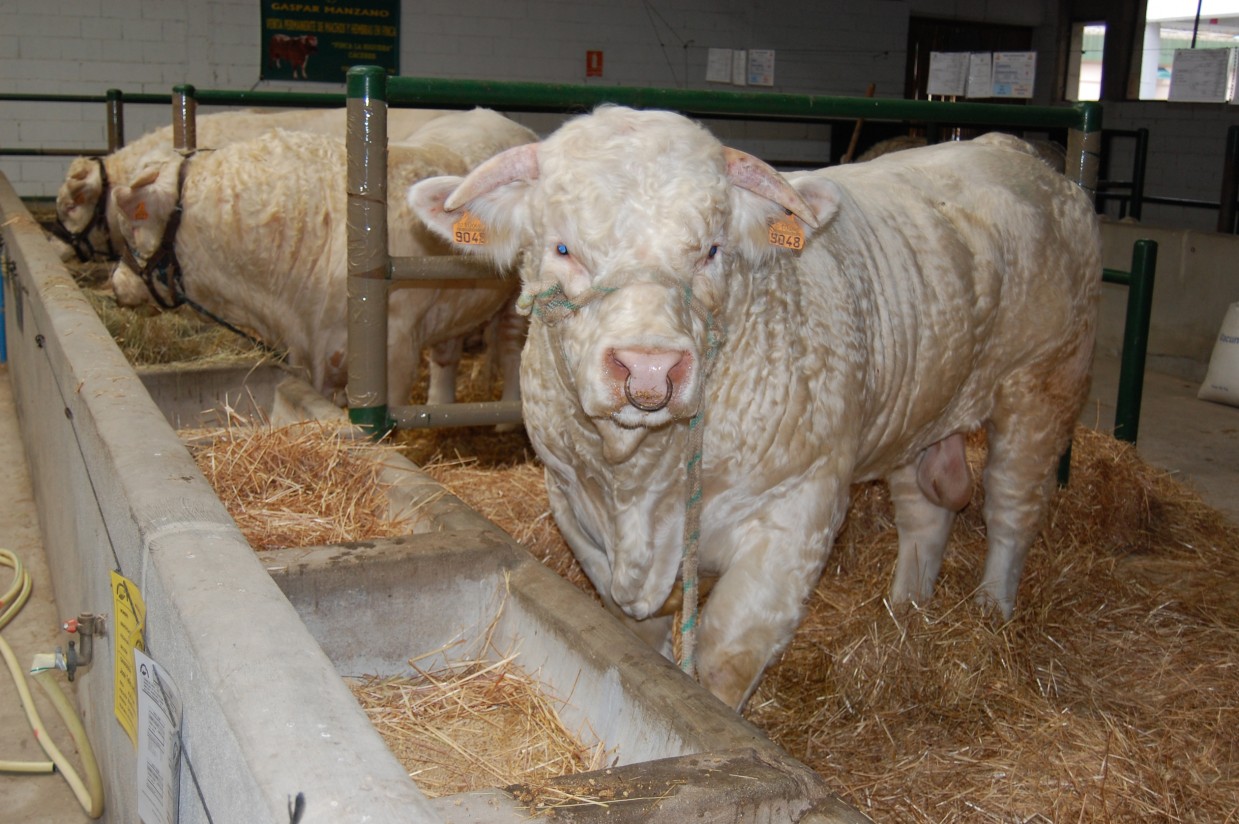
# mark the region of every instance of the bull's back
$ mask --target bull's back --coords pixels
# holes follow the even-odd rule
[[[861,475],[880,476],[951,432],[975,428],[991,411],[996,386],[1016,370],[1062,357],[1069,348],[1091,345],[1100,272],[1098,228],[1092,204],[1080,188],[1046,166],[1021,141],[999,139],[948,144],[898,153],[869,163],[822,171],[842,188],[845,200],[835,221],[813,239],[801,262],[809,288],[851,290],[850,299],[865,332],[864,348],[852,360],[863,365],[863,387],[850,411],[865,421],[860,445]]]

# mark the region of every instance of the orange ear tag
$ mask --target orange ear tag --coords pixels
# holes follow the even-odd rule
[[[799,251],[803,249],[805,244],[805,237],[803,229],[793,214],[788,214],[771,222],[768,235],[769,243],[774,246]]]
[[[149,214],[145,206],[145,201],[140,201],[137,206],[134,213],[134,219],[139,220],[144,220],[148,218]]]
[[[454,242],[461,245],[483,246],[487,244],[487,232],[484,223],[470,212],[466,212],[453,224],[452,231]]]

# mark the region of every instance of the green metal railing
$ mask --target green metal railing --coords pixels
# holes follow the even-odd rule
[[[694,117],[763,120],[823,121],[858,118],[937,124],[1068,128],[1067,175],[1093,195],[1096,189],[1101,135],[1101,109],[1097,103],[1083,103],[1067,108],[757,93],[395,77],[388,77],[380,67],[354,67],[347,79],[349,170],[349,302],[348,391],[350,420],[378,435],[417,419],[409,408],[389,409],[386,404],[386,345],[387,291],[394,279],[407,277],[418,268],[415,261],[393,261],[388,252],[386,236],[386,112],[388,104],[427,107],[484,107],[513,112],[583,112],[604,103],[673,110]],[[474,273],[461,272],[459,277],[478,276]]]
[[[433,279],[440,282],[494,276],[494,272],[472,260],[449,266],[433,259],[391,259],[386,247],[386,110],[388,105],[456,109],[480,106],[515,112],[580,113],[603,103],[674,110],[698,118],[807,122],[860,119],[935,124],[1068,129],[1066,175],[1095,196],[1102,140],[1100,104],[1087,102],[1068,107],[1051,107],[803,95],[422,78],[390,77],[379,67],[357,67],[349,71],[346,94],[204,90],[189,85],[177,86],[172,95],[128,94],[110,89],[106,96],[0,94],[0,101],[107,103],[110,150],[124,144],[123,104],[172,105],[174,129],[182,140],[193,140],[193,114],[197,105],[267,107],[348,107],[350,140],[349,183],[349,402],[351,420],[378,434],[394,427],[496,422],[510,419],[511,409],[491,413],[485,404],[459,405],[480,408],[448,421],[429,407],[387,407],[386,382],[386,364],[386,295],[393,281]],[[1136,439],[1157,245],[1149,241],[1139,241],[1133,256],[1133,272],[1104,271],[1106,281],[1131,286],[1116,415],[1116,436]],[[29,150],[33,153],[66,153],[72,150]]]
[[[1133,443],[1137,441],[1146,357],[1152,306],[1158,244],[1154,240],[1141,239],[1133,244],[1131,271],[1103,269],[1103,282],[1128,286],[1128,294],[1116,405],[1114,437]]]

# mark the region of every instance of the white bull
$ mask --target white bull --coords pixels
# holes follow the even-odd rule
[[[115,209],[110,196],[111,187],[128,182],[155,152],[165,152],[173,146],[173,129],[165,125],[102,157],[79,157],[72,160],[57,195],[56,206],[58,229],[50,240],[63,261],[76,257],[83,261],[94,258],[117,259],[121,249],[121,237]],[[252,138],[276,128],[345,137],[346,109],[336,108],[282,111],[246,110],[199,114],[195,120],[196,145],[205,148],[217,148],[232,142]],[[388,140],[399,142],[408,139],[414,132],[448,112],[436,110],[392,109],[388,113]]]
[[[347,379],[346,151],[341,139],[277,129],[257,138],[198,153],[186,160],[169,151],[128,186],[119,186],[114,194],[124,238],[135,259],[118,263],[110,281],[119,303],[130,306],[150,300],[151,285],[166,305],[176,301],[168,286],[232,326],[253,330],[262,341],[287,352],[288,364],[306,370],[308,379],[321,393],[343,405]],[[496,113],[480,109],[443,118],[456,127],[431,129],[419,142],[388,147],[389,249],[394,256],[450,255],[450,248],[418,223],[402,195],[414,181],[448,172],[464,173],[483,155],[530,141],[534,133]],[[479,281],[469,285],[433,285],[392,289],[388,325],[388,405],[408,404],[422,348],[453,342],[511,305],[517,289],[516,279]],[[167,239],[181,281],[169,280],[148,266],[149,284],[133,269],[159,253],[172,214],[179,214],[175,236]],[[505,372],[504,399],[519,398],[518,370],[521,335],[501,337],[508,349],[499,356]],[[441,357],[432,357],[432,404],[454,399],[454,374],[437,375]]]
[[[986,425],[989,441],[984,507],[990,550],[977,598],[1009,617],[1027,551],[1038,532],[1057,463],[1086,395],[1101,273],[1097,221],[1086,193],[1038,160],[1021,140],[999,135],[900,153],[877,161],[782,177],[760,160],[723,146],[703,129],[676,114],[608,107],[569,122],[541,143],[504,152],[466,177],[423,181],[409,193],[419,215],[446,236],[464,212],[485,225],[487,245],[470,247],[504,263],[525,252],[522,304],[534,313],[521,369],[526,427],[545,466],[551,506],[563,533],[602,597],[667,653],[672,619],[657,616],[677,580],[687,511],[700,506],[700,572],[719,576],[699,619],[699,679],[724,702],[740,708],[797,628],[845,514],[853,482],[888,479],[900,537],[891,600],[923,602],[930,598],[955,512],[970,495],[962,436]],[[686,474],[696,429],[703,431],[702,499],[688,501]]]

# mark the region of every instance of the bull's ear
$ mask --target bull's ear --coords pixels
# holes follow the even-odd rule
[[[826,226],[836,215],[840,207],[842,194],[837,184],[831,180],[814,174],[797,176],[791,183],[809,207],[819,228]]]
[[[732,186],[732,249],[757,261],[780,252],[798,252],[817,229],[834,217],[834,207],[814,189],[808,197],[797,181],[790,180],[756,157],[732,148],[725,148],[726,172]]]
[[[808,206],[797,191],[772,167],[754,156],[726,146],[724,152],[728,177],[733,185],[759,196],[793,214],[813,229],[817,224]]]
[[[115,188],[112,195],[116,207],[135,229],[145,224],[154,216],[169,214],[175,203],[168,203],[168,193],[163,192],[156,185],[161,171],[159,167],[153,167],[142,171],[128,186],[122,185]]]
[[[410,188],[407,201],[419,218],[458,250],[486,255],[502,266],[511,265],[529,228],[527,197],[530,185],[539,176],[535,143],[502,152],[479,166],[466,177],[439,177],[420,181]]]
[[[72,161],[57,196],[57,207],[67,213],[89,201],[91,209],[102,191],[102,179],[98,171],[98,165],[88,158],[80,157]]]
[[[176,187],[160,186],[161,172],[171,168],[175,177],[176,163],[168,166],[152,166],[140,172],[128,186],[117,186],[112,191],[112,199],[120,214],[120,230],[128,243],[146,255],[160,243],[168,217],[176,207]]]

